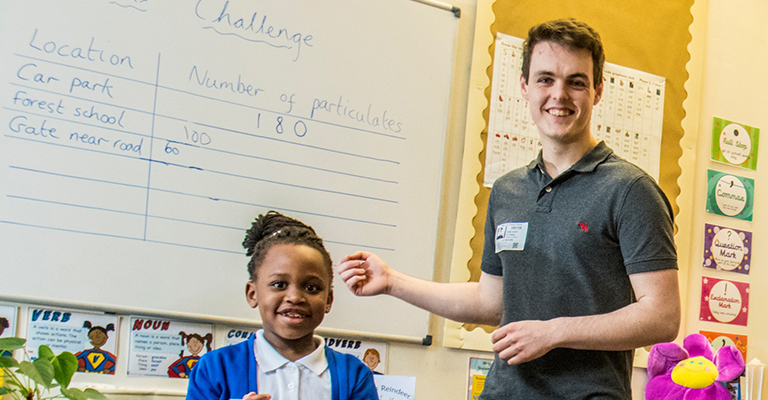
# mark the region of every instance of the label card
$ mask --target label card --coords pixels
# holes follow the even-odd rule
[[[749,274],[751,267],[751,257],[752,233],[745,231],[709,224],[705,224],[704,241],[704,257],[703,268],[715,269],[734,272],[745,274]]]
[[[711,159],[717,161],[752,170],[756,170],[760,129],[720,118],[713,117]]]
[[[712,170],[708,170],[708,184],[706,208],[706,212],[745,220],[752,221],[754,197],[754,180]]]
[[[746,326],[748,318],[750,285],[747,283],[718,279],[704,276],[702,279],[702,289],[700,313],[700,321],[715,322]]]

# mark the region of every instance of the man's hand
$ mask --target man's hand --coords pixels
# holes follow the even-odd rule
[[[546,321],[538,321],[530,320],[510,323],[494,331],[491,337],[493,344],[493,351],[499,354],[500,358],[507,361],[509,365],[519,364],[536,359],[544,355],[554,348],[554,333],[550,324]]]
[[[391,270],[384,261],[374,254],[360,251],[342,258],[337,268],[337,272],[344,281],[348,288],[357,296],[370,296],[389,293],[390,287],[390,280]]]

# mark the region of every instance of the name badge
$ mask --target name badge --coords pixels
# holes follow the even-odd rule
[[[502,251],[520,251],[524,250],[528,227],[528,222],[522,223],[505,223],[497,226],[495,238],[495,252],[498,253]]]

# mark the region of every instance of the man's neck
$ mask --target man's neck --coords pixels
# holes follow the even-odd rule
[[[570,143],[548,143],[542,140],[542,158],[544,167],[547,173],[554,179],[572,166],[596,146],[598,142],[590,133],[588,137],[581,141]]]

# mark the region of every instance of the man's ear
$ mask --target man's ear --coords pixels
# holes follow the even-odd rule
[[[329,291],[325,308],[325,313],[329,313],[331,309],[333,300],[334,298],[333,290],[332,287]]]
[[[528,85],[526,80],[522,73],[520,77],[521,93],[523,97],[526,101],[528,100],[527,91],[527,87]]]
[[[248,281],[245,288],[245,292],[246,298],[248,303],[251,308],[256,308],[258,305],[257,294],[256,283],[252,281]]]
[[[602,97],[604,86],[604,79],[595,89],[595,95],[594,104],[592,105],[596,105],[598,104]]]

